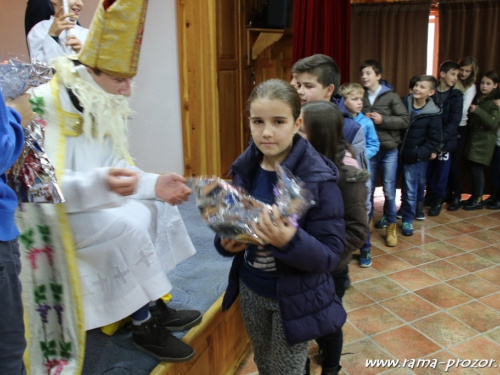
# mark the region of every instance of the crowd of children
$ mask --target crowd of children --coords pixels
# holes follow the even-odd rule
[[[341,326],[346,314],[339,304],[349,284],[348,267],[352,252],[360,249],[359,266],[371,266],[370,235],[374,228],[385,229],[386,246],[397,246],[397,217],[402,219],[401,231],[404,236],[413,236],[413,219],[425,220],[424,206],[430,206],[428,215],[437,217],[446,201],[448,210],[489,208],[500,209],[500,111],[499,76],[491,70],[482,77],[477,96],[475,85],[478,69],[473,57],[466,57],[459,62],[445,61],[439,67],[439,78],[424,74],[411,77],[408,96],[401,98],[382,77],[382,65],[376,60],[367,60],[360,66],[361,84],[349,83],[340,86],[340,70],[333,58],[318,54],[297,61],[293,67],[291,85],[279,80],[266,81],[255,88],[247,102],[253,142],[232,166],[234,184],[244,187],[261,200],[273,203],[272,185],[276,178],[273,165],[276,161],[285,165],[311,188],[318,203],[299,224],[297,229],[284,220],[273,221],[265,212],[253,229],[269,245],[255,247],[216,237],[216,247],[225,256],[235,256],[223,308],[228,308],[239,292],[241,296],[242,315],[254,349],[256,364],[261,374],[302,374],[307,371],[307,340],[316,339],[322,356],[322,375],[339,374],[343,338]],[[373,197],[379,171],[384,191],[383,217],[373,225]],[[463,189],[461,169],[462,157],[466,159],[472,182],[471,199],[461,200]],[[485,168],[491,164],[491,196],[483,202]],[[401,207],[396,211],[396,186],[400,175],[402,194]]]

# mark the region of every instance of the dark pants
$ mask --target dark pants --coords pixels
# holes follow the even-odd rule
[[[23,313],[23,309],[21,297],[21,287],[19,276],[21,269],[20,257],[18,239],[8,241],[0,241],[0,375],[22,375],[26,373],[23,361],[23,356],[26,346],[24,331]]]
[[[463,152],[467,138],[467,126],[460,126],[457,133],[458,137],[456,149],[452,152],[451,157],[451,161],[449,174],[448,181],[448,190],[449,196],[452,196],[460,198],[463,191],[463,186],[462,182],[463,180],[461,163]]]
[[[427,171],[427,194],[434,199],[444,200],[447,194],[447,187],[448,177],[451,165],[450,152],[442,152],[438,154],[436,159],[429,161]]]
[[[478,197],[482,197],[484,190],[485,181],[484,172],[484,165],[468,160],[468,164],[471,175],[471,182],[473,186],[473,194],[476,198]]]
[[[343,333],[341,328],[340,330],[332,334],[321,337],[316,340],[322,352],[322,367],[328,369],[333,369],[340,365],[340,361],[343,343]],[[343,270],[332,274],[335,284],[335,294],[342,300],[345,293],[345,287],[348,280],[348,266]]]

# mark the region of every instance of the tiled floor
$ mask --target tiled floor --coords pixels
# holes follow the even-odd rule
[[[445,362],[460,359],[475,359],[496,360],[491,368],[470,368],[452,367],[446,374],[500,374],[500,211],[486,210],[448,212],[445,207],[439,217],[428,217],[423,221],[414,223],[415,230],[414,237],[404,237],[398,232],[398,245],[390,249],[384,245],[385,230],[374,230],[372,241],[373,266],[364,269],[357,266],[357,261],[353,260],[350,270],[352,285],[347,291],[343,301],[348,314],[348,321],[344,327],[344,342],[341,373],[353,375],[386,374],[396,375],[409,374],[445,374]],[[420,359],[430,359],[435,368],[366,368],[366,359]],[[234,375],[257,374],[252,352],[249,354]],[[311,374],[319,375],[321,371],[316,345],[312,343],[310,353],[312,364]],[[376,221],[380,216],[383,195],[377,188],[376,197]],[[483,367],[485,361],[476,363]]]

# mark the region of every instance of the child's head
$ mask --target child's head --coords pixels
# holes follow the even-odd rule
[[[421,76],[419,75],[415,75],[410,79],[409,84],[409,93],[411,94],[413,93],[413,89],[415,85]]]
[[[440,82],[445,84],[449,88],[454,86],[458,79],[458,75],[460,68],[459,64],[454,61],[449,60],[442,63],[439,68],[439,74]]]
[[[468,88],[470,86],[475,83],[477,76],[479,71],[477,63],[474,57],[470,56],[467,56],[458,62],[459,68],[459,78],[464,88]]]
[[[343,116],[340,110],[334,103],[323,101],[315,101],[304,104],[302,107],[301,117],[303,121],[300,134],[309,141],[316,150],[331,160],[335,160],[338,145],[343,141],[343,135],[342,131],[343,125]]]
[[[285,81],[278,79],[273,79],[263,82],[253,89],[247,102],[247,107],[249,114],[250,128],[252,137],[256,146],[263,154],[263,162],[266,166],[274,169],[274,162],[280,162],[284,160],[292,148],[294,135],[298,132],[302,120],[299,118],[300,114],[301,106],[300,98],[295,88]]]
[[[363,87],[369,90],[375,90],[379,86],[379,82],[382,77],[382,66],[378,61],[371,59],[364,61],[360,67],[360,71],[361,79]]]
[[[429,97],[434,94],[438,83],[436,78],[431,75],[423,75],[419,77],[413,88],[413,95],[414,99],[421,99],[425,100]]]
[[[84,3],[83,5],[83,0],[68,0],[68,2],[69,12],[75,14],[74,20],[78,19],[80,14],[83,9]],[[63,0],[50,0],[50,1],[53,5],[57,13],[58,8],[59,10],[63,5]]]
[[[480,85],[480,89],[481,93],[484,97],[488,96],[498,90],[499,82],[499,75],[494,71],[487,71],[489,72],[485,73],[481,80]]]
[[[355,117],[361,112],[363,105],[363,101],[364,91],[363,87],[359,84],[355,83],[348,83],[343,85],[339,88],[339,92],[344,98],[344,102],[345,106],[351,115]]]
[[[292,73],[296,74],[296,79],[299,93],[302,103],[318,100],[324,100],[329,101],[338,88],[340,81],[340,71],[338,65],[331,57],[321,54],[316,54],[297,61],[292,68]]]

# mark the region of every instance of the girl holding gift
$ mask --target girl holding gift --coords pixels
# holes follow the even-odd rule
[[[254,350],[254,359],[260,374],[273,374],[302,375],[306,363],[310,339],[338,332],[346,320],[346,313],[334,291],[334,283],[330,272],[337,268],[344,247],[345,237],[344,209],[341,193],[337,185],[338,171],[334,164],[324,160],[307,141],[297,134],[301,125],[300,111],[301,105],[300,98],[293,86],[281,80],[273,79],[262,83],[253,90],[247,102],[248,106],[252,143],[232,165],[233,184],[249,191],[256,198],[271,205],[274,201],[273,186],[276,180],[275,163],[279,163],[304,182],[304,188],[312,193],[315,203],[299,221],[297,227],[282,217],[274,204],[271,212],[264,211],[253,226],[256,235],[269,245],[262,247],[245,244],[215,236],[215,246],[222,255],[234,257],[226,293],[223,302],[223,309],[227,311],[240,293],[243,320]]]

